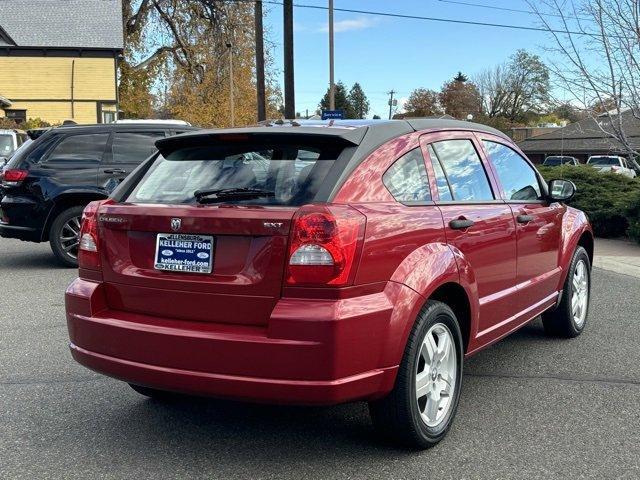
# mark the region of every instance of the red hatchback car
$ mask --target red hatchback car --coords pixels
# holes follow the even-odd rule
[[[546,183],[511,140],[497,130],[467,122],[419,119],[415,120],[296,123],[197,132],[157,141],[159,153],[145,162],[106,201],[90,203],[84,213],[79,254],[79,276],[66,291],[66,308],[72,355],[82,365],[127,382],[143,395],[160,396],[167,391],[263,402],[324,405],[367,400],[375,427],[389,436],[418,447],[430,447],[443,438],[453,421],[461,389],[463,360],[541,315],[546,331],[570,338],[579,335],[586,325],[594,235],[584,213],[563,204],[572,197],[576,186],[562,179]]]

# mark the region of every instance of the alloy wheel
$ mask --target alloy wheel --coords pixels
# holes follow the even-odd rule
[[[80,217],[72,217],[63,225],[59,235],[59,241],[62,249],[70,258],[76,259],[78,252],[80,229],[81,225],[80,221],[81,221]]]
[[[588,270],[584,260],[579,260],[575,266],[572,281],[572,287],[571,310],[576,327],[581,328],[585,321],[587,312],[589,293],[589,283]]]
[[[457,365],[456,344],[452,334],[448,327],[442,323],[436,323],[428,331],[424,338],[416,360],[415,377],[415,391],[418,408],[422,419],[427,426],[435,427],[442,423],[447,416],[453,402],[456,385]]]

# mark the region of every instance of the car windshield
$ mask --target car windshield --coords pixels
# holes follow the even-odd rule
[[[592,165],[609,166],[619,166],[620,162],[619,158],[615,157],[593,157],[588,160],[588,164]]]
[[[14,149],[14,143],[13,136],[9,134],[0,134],[0,157],[8,157]]]
[[[557,166],[563,164],[572,163],[570,159],[567,157],[547,157],[544,162],[543,165],[550,166]]]
[[[243,195],[225,197],[224,204],[299,205],[312,201],[341,149],[323,146],[256,144],[252,145],[244,144],[222,144],[214,146],[199,146],[182,148],[170,153],[165,157],[160,154],[126,200],[132,203],[192,204],[197,202],[202,193],[218,190],[245,189],[259,190],[261,195]]]

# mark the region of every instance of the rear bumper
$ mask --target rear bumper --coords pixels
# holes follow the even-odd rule
[[[389,283],[381,292],[360,297],[338,300],[281,299],[274,309],[267,327],[185,321],[111,310],[105,300],[102,283],[78,279],[69,286],[66,296],[67,319],[73,358],[81,364],[98,372],[135,384],[198,395],[274,403],[327,405],[350,401],[380,398],[393,389],[404,332],[399,316],[408,315],[408,301],[398,302],[401,296],[417,294],[401,284]]]
[[[310,405],[331,405],[371,396],[372,392],[378,392],[389,382],[393,383],[397,368],[379,369],[350,377],[329,381],[290,380],[249,377],[184,370],[145,364],[107,356],[85,350],[71,343],[70,347],[73,358],[79,363],[91,369],[130,383],[149,386],[160,389],[192,394],[269,403],[303,404]]]
[[[7,238],[18,239],[26,241],[36,242],[40,242],[42,234],[40,230],[34,228],[17,226],[10,225],[0,222],[0,237]]]
[[[18,195],[14,196],[10,195],[2,196],[0,192],[0,236],[6,238],[13,238],[27,241],[38,242],[42,241],[42,233],[46,218],[49,211],[49,206],[44,204],[40,204],[32,198]]]

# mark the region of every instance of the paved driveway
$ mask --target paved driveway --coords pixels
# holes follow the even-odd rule
[[[55,267],[48,245],[35,245],[0,239],[0,478],[285,478],[298,479],[333,478],[380,479],[401,478],[639,478],[640,470],[640,279],[596,269],[594,273],[594,296],[588,329],[579,339],[567,341],[546,338],[538,321],[466,362],[462,398],[456,422],[448,438],[431,451],[415,452],[400,450],[374,440],[364,403],[330,408],[287,408],[202,400],[183,400],[165,404],[145,399],[120,382],[94,374],[73,363],[68,352],[62,292],[76,272]]]

